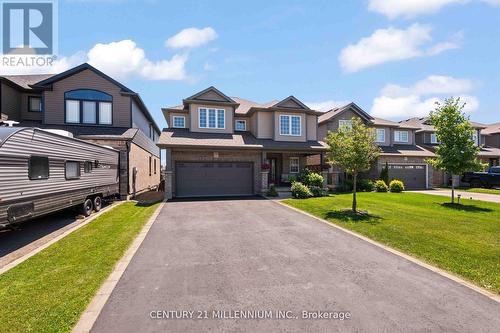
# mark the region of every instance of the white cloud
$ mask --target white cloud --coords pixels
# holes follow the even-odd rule
[[[188,78],[185,69],[185,64],[187,60],[187,55],[175,55],[169,60],[152,61],[147,58],[144,50],[138,47],[134,41],[130,40],[121,40],[123,41],[113,42],[106,44],[96,44],[87,54],[89,63],[99,69],[111,76],[118,79],[123,79],[134,76],[152,80],[182,80]]]
[[[181,48],[195,48],[205,44],[216,39],[218,36],[216,32],[212,27],[206,27],[202,29],[194,28],[188,28],[184,29],[175,35],[167,39],[165,43],[167,47],[176,49]]]
[[[484,2],[489,4],[493,6],[500,6],[500,0],[481,0]]]
[[[474,96],[470,95],[475,86],[473,82],[467,79],[456,78],[445,76],[431,75],[424,79],[419,81],[408,87],[404,87],[393,84],[386,85],[381,91],[379,96],[374,99],[371,114],[377,117],[396,119],[427,116],[436,107],[435,103],[443,100],[444,97],[455,96],[460,97],[466,104],[464,111],[468,113],[474,113],[479,107],[479,100]]]
[[[391,27],[384,29],[377,29],[371,36],[363,38],[356,43],[349,45],[342,50],[338,58],[341,66],[345,72],[355,72],[365,68],[388,62],[418,57],[436,55],[444,51],[460,47],[461,33],[455,34],[450,41],[439,43],[432,45],[428,45],[432,40],[431,32],[432,28],[427,25],[414,24],[406,29],[399,29]]]
[[[469,0],[369,0],[368,8],[372,11],[380,13],[391,19],[399,17],[412,18],[422,14],[430,14],[438,12],[442,7],[453,4],[463,4],[469,2]],[[492,2],[499,0],[488,0]]]
[[[350,103],[351,102],[347,101],[325,100],[327,101],[313,102],[306,102],[305,104],[310,108],[314,110],[326,112],[336,107],[339,107]]]

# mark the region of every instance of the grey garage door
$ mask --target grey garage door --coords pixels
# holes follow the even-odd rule
[[[176,162],[176,197],[183,197],[214,196],[228,196],[253,195],[253,163],[247,162],[217,162],[213,163],[195,162]]]
[[[426,166],[424,165],[393,164],[389,164],[389,179],[397,179],[403,181],[406,189],[422,189],[426,188]]]

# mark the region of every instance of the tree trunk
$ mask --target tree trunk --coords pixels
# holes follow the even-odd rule
[[[352,207],[352,211],[355,213],[357,209],[356,191],[357,185],[357,172],[354,172],[353,175],[353,196]]]

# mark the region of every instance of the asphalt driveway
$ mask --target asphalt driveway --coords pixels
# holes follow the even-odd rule
[[[500,327],[500,304],[481,294],[349,234],[274,202],[257,200],[195,201],[169,202],[165,206],[110,297],[93,328],[93,332],[221,332],[320,332],[351,331],[378,332],[403,331],[494,332]],[[349,312],[351,319],[302,319],[303,311],[328,311],[333,318],[337,312]],[[169,315],[190,317],[192,313],[171,311],[194,311],[193,316],[200,319],[165,319]],[[231,319],[242,315],[271,316],[267,319]],[[288,319],[275,319],[278,311]]]

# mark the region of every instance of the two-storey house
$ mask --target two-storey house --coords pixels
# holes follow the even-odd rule
[[[350,126],[353,118],[358,118],[367,126],[375,129],[376,137],[376,142],[380,147],[382,151],[379,158],[365,177],[372,179],[378,179],[382,170],[387,163],[389,170],[389,178],[402,180],[407,188],[411,189],[428,188],[433,186],[433,168],[425,162],[425,159],[434,156],[432,152],[416,144],[415,133],[418,128],[412,125],[399,123],[379,118],[373,117],[353,102],[344,106],[336,108],[326,112],[319,117],[319,125],[318,130],[319,138],[323,140],[327,135],[329,131],[335,131],[342,126]],[[343,171],[332,167],[330,170],[330,177],[329,181],[334,187],[344,180],[346,175]],[[319,158],[309,158],[309,164],[314,165],[319,163]]]
[[[155,143],[159,139],[160,130],[139,95],[135,92],[88,64],[84,64],[58,74],[36,75],[18,75],[0,76],[0,105],[1,121],[14,121],[20,123],[16,126],[57,129],[69,132],[75,137],[120,149],[120,194],[125,196],[143,191],[158,185],[160,181],[160,167],[159,150]]]
[[[290,178],[297,175],[306,165],[306,156],[318,154],[322,155],[326,150],[326,146],[318,140],[317,125],[320,112],[312,110],[296,98],[291,96],[280,101],[273,101],[262,104],[236,97],[229,97],[212,86],[183,100],[181,105],[162,109],[169,127],[163,131],[157,145],[165,150],[166,162],[166,197],[218,196],[237,195],[254,195],[266,190],[270,184],[289,184]]]

